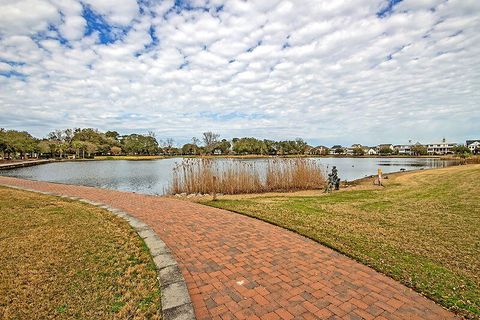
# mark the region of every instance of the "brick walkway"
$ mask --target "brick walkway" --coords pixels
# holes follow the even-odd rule
[[[227,211],[173,199],[109,190],[0,177],[0,184],[22,187],[83,198],[104,203],[128,212],[150,225],[171,249],[179,264],[185,277],[198,319],[404,319],[453,319],[454,315],[427,299],[389,278],[380,274],[369,268],[304,237],[260,221]]]

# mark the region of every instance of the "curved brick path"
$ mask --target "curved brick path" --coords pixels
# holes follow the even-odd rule
[[[0,177],[0,184],[27,188],[83,198],[104,203],[128,212],[150,225],[171,249],[181,268],[187,284],[198,319],[371,319],[453,319],[454,315],[427,299],[389,278],[380,274],[369,268],[304,237],[260,221],[227,211],[172,199],[110,190]]]

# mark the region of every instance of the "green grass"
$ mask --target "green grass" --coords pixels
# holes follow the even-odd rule
[[[161,319],[160,298],[155,267],[144,242],[126,222],[105,210],[77,202],[39,194],[0,187],[0,319]]]
[[[252,216],[295,231],[348,255],[402,282],[452,310],[471,318],[480,318],[480,165],[473,165],[411,173],[385,180],[387,186],[383,189],[365,188],[322,196],[294,196],[250,197],[212,201],[206,204]]]

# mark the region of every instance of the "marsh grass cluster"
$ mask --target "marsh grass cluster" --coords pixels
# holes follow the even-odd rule
[[[209,159],[185,159],[174,168],[172,182],[167,193],[173,194],[184,193],[192,194],[197,193],[207,194],[214,193],[235,194],[256,193],[280,191],[291,191],[323,188],[325,184],[325,178],[322,166],[312,159],[296,158],[292,159],[282,158],[273,158],[261,163],[235,160],[231,159],[220,161]]]

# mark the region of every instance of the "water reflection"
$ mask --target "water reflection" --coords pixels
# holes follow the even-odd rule
[[[146,194],[163,194],[170,181],[173,168],[177,162],[182,162],[180,158],[174,159],[164,159],[144,161],[130,161],[122,160],[73,162],[53,163],[36,166],[0,171],[1,175],[11,176],[29,179],[89,186],[135,192]],[[429,158],[313,158],[321,164],[328,172],[335,164],[339,172],[339,177],[343,180],[352,180],[375,174],[380,167],[384,173],[399,171],[402,169],[409,170],[442,167],[452,165],[452,161]],[[266,164],[267,159],[218,159],[214,161],[242,161],[255,163],[257,168],[261,168]]]

